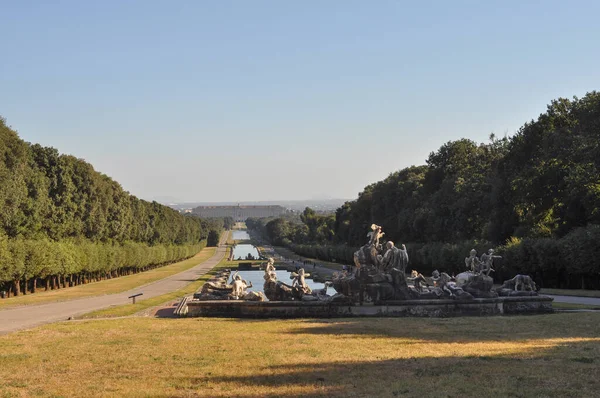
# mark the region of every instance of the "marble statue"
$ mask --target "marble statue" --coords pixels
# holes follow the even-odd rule
[[[252,287],[252,283],[248,283],[247,281],[243,280],[239,274],[239,271],[236,271],[232,277],[232,288],[231,297],[234,299],[241,299],[245,296],[247,287]]]
[[[494,250],[490,248],[487,253],[482,254],[480,261],[480,272],[486,274],[484,275],[489,276],[489,273],[495,271],[493,268],[493,260],[496,259],[500,259],[503,257],[496,255],[494,255]]]
[[[268,261],[265,267],[265,271],[268,272],[273,272],[276,270],[274,264],[274,260],[271,256],[269,259],[268,257]]]
[[[536,284],[530,276],[526,275],[521,275],[519,274],[511,279],[505,281],[502,286],[496,289],[497,293],[501,296],[530,296],[537,295],[538,288],[537,288]]]
[[[367,235],[369,239],[368,243],[363,246],[357,251],[354,254],[354,262],[358,272],[361,267],[376,267],[379,265],[380,259],[379,255],[381,251],[381,246],[378,241],[383,237],[382,227],[372,223],[371,230]]]
[[[199,300],[238,300],[261,301],[265,301],[267,297],[261,292],[255,292],[247,290],[252,284],[242,279],[238,272],[234,273],[231,277],[232,281],[230,285],[228,282],[231,271],[227,269],[220,272],[205,283],[199,291],[194,294],[194,299]]]
[[[412,282],[415,290],[416,290],[420,293],[423,292],[423,288],[425,287],[421,284],[424,284],[426,288],[427,286],[428,288],[429,284],[426,279],[422,274],[415,270],[412,270],[411,275],[411,277],[407,279]]]
[[[477,253],[474,248],[470,253],[469,257],[465,257],[465,263],[468,269],[467,271],[458,274],[455,279],[458,286],[475,297],[480,298],[494,298],[498,296],[493,290],[493,279],[488,274],[494,270],[492,267],[494,259],[502,257],[493,255],[494,251],[490,249],[487,254],[483,254],[479,260],[477,257]]]
[[[345,295],[351,302],[378,302],[388,300],[404,300],[418,298],[419,293],[414,289],[409,288],[405,274],[409,259],[405,245],[398,247],[391,241],[386,242],[383,247],[380,243],[380,239],[385,235],[381,226],[372,223],[371,230],[367,236],[370,240],[354,254],[354,260],[357,270],[351,274],[347,273],[337,274],[332,281],[334,289],[339,293]]]
[[[475,249],[471,249],[469,257],[465,257],[465,262],[467,270],[475,274],[475,273],[479,273],[481,262],[477,256],[477,252]]]
[[[402,245],[402,249],[397,248],[391,240],[386,243],[386,250],[383,256],[379,256],[379,270],[383,272],[390,272],[392,268],[400,270],[404,272],[408,263],[408,256],[407,251],[405,245]]]
[[[469,300],[474,298],[471,294],[467,292],[453,280],[451,276],[446,273],[435,270],[432,274],[432,279],[434,283],[434,288],[429,292],[423,296],[427,298],[450,298],[462,300]]]
[[[308,294],[312,293],[310,287],[306,284],[305,277],[311,276],[308,274],[306,274],[304,268],[300,268],[297,273],[293,272],[292,274],[291,272],[291,278],[293,279],[292,284],[292,288],[295,288],[303,292],[301,293],[303,294]]]

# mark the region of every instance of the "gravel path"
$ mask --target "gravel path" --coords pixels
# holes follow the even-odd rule
[[[586,305],[596,306],[600,307],[600,298],[586,297],[574,296],[552,295],[546,295],[553,298],[554,298],[554,302],[561,303],[583,304]]]

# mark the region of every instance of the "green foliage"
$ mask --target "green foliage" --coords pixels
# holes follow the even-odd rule
[[[437,268],[452,273],[461,272],[465,257],[473,247],[480,253],[497,245],[504,258],[498,261],[496,280],[508,279],[518,272],[531,274],[548,285],[557,287],[561,284],[600,287],[599,269],[600,239],[597,226],[600,222],[600,92],[593,91],[580,98],[554,100],[537,120],[526,123],[514,137],[498,139],[492,135],[488,143],[478,144],[466,138],[448,142],[430,154],[426,165],[409,167],[391,174],[385,179],[365,187],[356,200],[350,201],[338,208],[334,217],[319,215],[307,208],[301,216],[302,224],[280,219],[263,222],[253,220],[247,224],[249,228],[255,228],[275,244],[287,245],[297,253],[324,260],[331,260],[333,247],[359,247],[367,242],[366,234],[372,222],[382,226],[388,238],[407,245],[412,266],[425,273]],[[347,254],[337,253],[335,258],[347,263],[352,259]]]
[[[20,281],[58,276],[113,272],[125,269],[140,269],[191,256],[208,236],[208,224],[197,218],[184,216],[166,206],[141,200],[124,191],[120,185],[107,176],[95,171],[89,163],[69,155],[61,155],[56,149],[25,143],[0,117],[0,289],[6,289],[9,283],[13,284],[13,291],[18,292]]]
[[[235,223],[235,222],[233,218],[228,216],[223,219],[223,228],[226,230],[230,230],[234,227]]]
[[[214,247],[218,246],[219,242],[220,233],[216,230],[212,229],[209,232],[207,240],[207,246],[210,247]]]
[[[143,243],[125,242],[123,244],[101,243],[86,241],[65,241],[57,242],[45,240],[9,239],[0,237],[0,283],[38,278],[43,279],[49,276],[59,275],[64,276],[84,273],[99,276],[123,269],[136,270],[142,270],[147,268],[172,262],[193,256],[205,246],[204,242],[196,244],[179,246],[171,245],[163,245],[149,246]]]

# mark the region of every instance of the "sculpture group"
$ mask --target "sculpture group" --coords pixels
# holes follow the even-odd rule
[[[328,288],[332,284],[326,281],[324,289],[313,290],[308,286],[305,279],[310,275],[306,273],[304,269],[300,267],[299,271],[291,273],[292,283],[288,284],[278,280],[272,258],[270,258],[265,268],[264,281],[264,292],[267,298],[272,301],[334,301],[339,297],[327,295]]]
[[[264,266],[264,279],[263,292],[254,292],[247,289],[253,285],[242,279],[237,272],[232,275],[229,283],[230,270],[224,271],[205,284],[193,298],[201,300],[296,301],[344,302],[349,304],[371,302],[376,304],[388,301],[431,299],[446,299],[469,300],[476,298],[494,298],[500,296],[528,296],[537,295],[537,288],[530,276],[518,275],[504,283],[501,287],[494,289],[491,274],[494,270],[494,260],[501,258],[490,249],[479,258],[474,248],[465,259],[465,271],[454,277],[445,272],[434,271],[430,277],[426,277],[413,269],[410,276],[406,275],[409,257],[405,246],[397,247],[393,241],[380,242],[385,234],[380,226],[373,224],[367,236],[369,241],[354,253],[354,269],[334,273],[331,281],[325,282],[324,289],[312,290],[305,281],[309,276],[302,267],[291,274],[291,285],[278,280],[272,257]],[[333,296],[327,294],[328,286],[333,286],[336,292]]]
[[[231,275],[230,269],[225,269],[205,283],[202,287],[193,297],[197,300],[235,300],[258,301],[266,301],[265,295],[261,292],[252,291],[246,290],[253,285],[242,278],[237,271]],[[231,282],[228,282],[231,277]]]
[[[336,274],[333,280],[333,286],[336,291],[348,297],[350,301],[359,303],[370,302],[378,303],[383,301],[398,300],[438,299],[448,298],[462,300],[470,300],[474,298],[492,298],[500,296],[524,296],[537,295],[536,285],[529,276],[519,275],[507,281],[498,289],[493,289],[493,279],[489,274],[494,271],[493,262],[501,257],[494,254],[493,248],[479,258],[473,249],[465,260],[466,270],[454,277],[444,272],[434,271],[429,279],[413,269],[410,277],[406,277],[406,269],[409,261],[406,246],[399,248],[391,241],[387,241],[384,246],[380,242],[384,235],[380,226],[373,224],[368,235],[368,242],[354,254],[355,271]]]

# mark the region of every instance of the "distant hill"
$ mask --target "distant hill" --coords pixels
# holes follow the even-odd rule
[[[307,206],[317,211],[334,211],[341,206],[348,200],[344,199],[314,199],[312,200],[295,200],[273,201],[227,202],[190,202],[186,203],[160,202],[180,211],[191,209],[201,206],[218,206],[247,205],[261,206],[274,205],[279,205],[293,211],[303,211]]]

